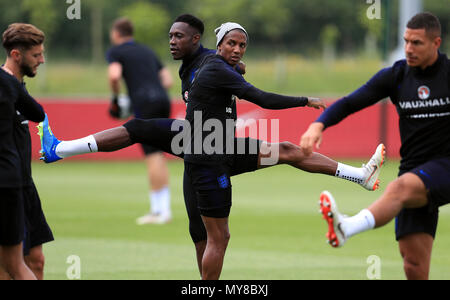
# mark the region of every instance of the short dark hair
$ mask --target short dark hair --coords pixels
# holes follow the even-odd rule
[[[202,36],[204,33],[204,24],[201,20],[194,16],[189,14],[184,14],[179,16],[175,19],[174,23],[179,22],[183,22],[188,24],[192,27],[198,30],[198,31]]]
[[[3,33],[2,40],[3,47],[5,48],[8,56],[12,50],[18,48],[21,50],[28,50],[33,47],[43,44],[45,40],[45,34],[35,26],[30,24],[20,23],[14,23],[9,25],[5,32]]]
[[[408,22],[407,27],[407,28],[412,29],[425,29],[426,33],[432,37],[433,38],[442,36],[441,35],[441,25],[439,20],[436,16],[431,13],[427,12],[423,12],[416,15]]]
[[[126,37],[133,36],[134,32],[134,27],[132,22],[127,18],[123,17],[116,20],[113,24],[112,29],[118,32],[121,37]]]

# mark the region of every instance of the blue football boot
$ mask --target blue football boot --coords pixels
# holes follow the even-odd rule
[[[45,120],[37,126],[38,130],[38,134],[40,137],[41,144],[41,148],[40,152],[41,156],[40,160],[42,160],[46,163],[52,163],[62,159],[62,158],[58,156],[55,152],[57,145],[61,143],[53,134],[49,125],[47,114],[45,116]]]

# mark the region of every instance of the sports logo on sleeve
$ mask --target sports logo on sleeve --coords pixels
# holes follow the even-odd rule
[[[420,86],[418,90],[418,95],[421,100],[427,100],[430,96],[430,89],[426,86]]]

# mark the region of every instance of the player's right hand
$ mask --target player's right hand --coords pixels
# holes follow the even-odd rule
[[[327,108],[325,103],[322,99],[313,97],[308,97],[308,101],[307,106],[310,107],[317,109],[323,109],[325,110]]]
[[[310,125],[308,129],[303,135],[300,142],[300,145],[302,149],[307,156],[311,155],[314,149],[314,145],[317,149],[319,149],[322,142],[322,133],[324,128],[324,124],[319,122],[315,122]]]

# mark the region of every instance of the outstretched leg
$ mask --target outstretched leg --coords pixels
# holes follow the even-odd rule
[[[60,159],[78,155],[100,152],[113,152],[125,148],[134,144],[131,140],[130,135],[124,126],[119,127],[103,131],[77,140],[67,141],[61,141],[55,148],[54,152]]]
[[[131,140],[130,135],[124,126],[119,127],[103,131],[86,137],[81,139],[70,141],[62,141],[55,147],[55,154],[61,158],[65,158],[77,155],[99,152],[113,152],[130,146],[134,144]]]
[[[334,246],[341,246],[348,238],[371,229],[381,227],[389,223],[392,219],[396,218],[396,237],[399,242],[400,251],[403,258],[405,273],[408,279],[428,279],[432,249],[438,221],[438,207],[449,203],[450,183],[450,161],[446,158],[431,160],[402,175],[390,184],[381,197],[366,209],[352,217],[345,217],[338,212],[335,202],[331,194],[324,192],[321,196],[321,203],[322,213],[329,226],[328,237],[337,238],[338,242]]]
[[[279,164],[287,164],[295,168],[311,173],[319,173],[334,176],[336,173],[338,166],[337,162],[325,156],[315,152],[310,156],[306,156],[300,147],[296,145],[289,142],[284,142],[279,144],[280,150]]]
[[[376,228],[384,226],[394,219],[400,212],[404,208],[418,208],[426,206],[428,202],[427,194],[427,190],[421,179],[416,175],[412,173],[406,173],[390,184],[388,186],[383,195],[368,208],[363,210],[358,214],[352,217],[345,217],[341,215],[333,198],[330,193],[326,192],[322,193],[320,201],[321,211],[324,218],[327,221],[329,228],[327,235],[330,243],[333,247],[340,247],[344,245],[347,239],[357,234]]]
[[[422,180],[416,175],[412,173],[406,173],[388,185],[383,195],[368,208],[372,213],[376,222],[376,228],[384,226],[396,217],[403,208],[418,208],[426,206],[428,202],[427,194],[427,190]]]
[[[112,152],[123,149],[130,146],[134,144],[134,143],[131,139],[130,135],[126,128],[122,126],[107,130],[94,134],[93,137],[96,143],[99,152]]]
[[[359,184],[368,190],[376,190],[379,186],[379,182],[378,178],[382,164],[384,163],[385,151],[384,145],[379,145],[375,153],[369,162],[361,168],[357,168],[337,162],[319,153],[312,153],[310,156],[305,154],[302,148],[289,142],[283,142],[279,144],[262,143],[259,156],[258,168],[264,168],[279,164],[287,164],[304,171],[311,173],[319,173],[337,177],[354,182]]]
[[[147,120],[133,119],[122,126],[106,130],[77,140],[67,141],[59,141],[53,134],[50,128],[47,115],[45,119],[38,127],[41,140],[41,147],[42,159],[47,163],[51,163],[68,157],[98,152],[113,152],[130,146],[136,143],[149,145],[168,153],[181,157],[183,157],[182,151],[175,153],[172,148],[172,142],[177,135],[182,131],[182,122],[176,126],[172,126],[179,120],[169,119],[151,119]]]

